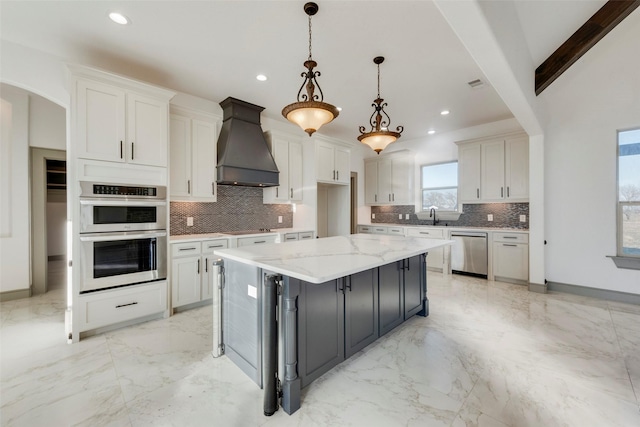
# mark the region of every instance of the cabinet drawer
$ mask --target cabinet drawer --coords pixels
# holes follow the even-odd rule
[[[311,231],[307,232],[300,232],[299,235],[299,240],[302,240],[313,239],[313,237],[314,233]]]
[[[444,238],[444,230],[440,229],[413,228],[407,229],[407,236],[412,237],[417,237],[436,238],[440,239]]]
[[[371,233],[376,234],[387,234],[388,228],[384,226],[372,226],[371,229]]]
[[[520,233],[498,232],[493,232],[493,242],[501,242],[522,243],[528,243],[528,233]]]
[[[202,242],[202,254],[210,254],[214,251],[218,249],[224,249],[228,248],[228,239],[218,239],[214,240],[206,240]]]
[[[201,242],[185,242],[181,243],[171,243],[171,252],[172,258],[186,256],[200,255],[202,248]]]
[[[403,237],[405,233],[403,232],[405,231],[403,227],[390,227],[387,229],[387,233],[389,234],[396,235],[403,235]]]
[[[358,233],[367,234],[369,234],[373,232],[372,229],[374,228],[371,226],[365,226],[359,225],[358,228]]]
[[[134,319],[161,312],[167,309],[167,281],[163,281],[128,289],[110,291],[97,295],[92,295],[80,298],[82,330],[89,330]]]
[[[288,233],[284,234],[283,242],[286,242],[299,240],[299,233]]]
[[[259,244],[276,243],[277,235],[273,235],[263,235],[255,237],[245,237],[237,239],[237,246],[239,247]]]

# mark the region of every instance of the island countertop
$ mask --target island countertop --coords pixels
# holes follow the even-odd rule
[[[428,252],[436,248],[453,244],[452,240],[433,239],[387,235],[355,234],[348,236],[339,236],[309,240],[241,247],[241,248],[215,250],[214,254],[218,256],[312,283],[318,284]]]

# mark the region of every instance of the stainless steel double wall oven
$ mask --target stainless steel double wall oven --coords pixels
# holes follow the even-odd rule
[[[80,293],[84,293],[166,279],[167,249],[167,212],[166,187],[156,186],[139,186],[107,183],[81,182],[80,207],[80,229],[82,281]]]

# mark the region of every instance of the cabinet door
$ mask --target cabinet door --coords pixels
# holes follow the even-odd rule
[[[176,307],[200,301],[201,297],[201,256],[188,257],[173,259],[172,264],[172,307]]]
[[[392,163],[390,159],[384,159],[378,161],[378,202],[381,204],[390,204],[392,201]]]
[[[378,182],[377,161],[370,161],[364,163],[365,195],[365,204],[370,205],[378,203]]]
[[[216,173],[217,157],[216,124],[194,119],[191,126],[192,130],[192,134],[191,138],[192,144],[192,197],[205,198],[209,201],[215,201],[216,193]]]
[[[339,183],[346,184],[350,184],[350,154],[349,150],[339,147],[335,147],[334,156],[334,165],[336,172],[336,177],[335,181]]]
[[[505,144],[505,163],[506,199],[515,199],[528,200],[529,196],[529,146],[528,137],[525,136],[512,139],[508,139]]]
[[[481,199],[486,200],[503,200],[506,196],[506,192],[504,180],[505,171],[504,158],[504,140],[484,143],[481,144]]]
[[[288,162],[289,168],[289,196],[292,201],[303,201],[303,161],[302,144],[289,142],[289,158]]]
[[[157,100],[130,93],[127,96],[127,140],[125,144],[126,148],[127,162],[136,164],[167,167],[167,120],[168,104]]]
[[[316,177],[318,181],[331,182],[335,181],[334,154],[334,148],[329,144],[318,142],[316,148]]]
[[[378,339],[378,280],[376,268],[349,276],[345,292],[345,357],[348,358],[368,345]]]
[[[305,282],[300,282],[301,286],[299,298],[298,322],[299,360],[299,374],[301,378],[302,387],[304,387],[344,360],[344,311],[343,278],[319,284],[313,284]]]
[[[444,263],[444,246],[439,248],[433,249],[429,251],[426,258],[427,268],[436,270],[437,271],[443,271]]]
[[[413,186],[414,170],[413,159],[409,157],[401,157],[392,160],[392,203],[402,205],[413,204]]]
[[[404,321],[404,302],[402,284],[401,267],[402,261],[399,261],[379,267],[379,328],[380,336],[385,334],[400,324]]]
[[[528,267],[528,244],[515,244],[494,242],[493,251],[493,273],[495,277],[499,277],[527,281],[529,276]]]
[[[119,88],[94,82],[79,80],[77,84],[77,114],[76,123],[78,135],[78,156],[82,158],[121,162],[125,162],[125,92]]]
[[[424,284],[423,280],[426,280],[426,268],[423,255],[419,255],[402,261],[404,265],[404,306],[405,310],[404,315],[405,320],[419,312],[422,308],[424,288]]]
[[[191,122],[189,118],[182,116],[172,114],[170,118],[170,151],[171,155],[170,172],[170,193],[172,197],[189,197],[192,188],[191,175],[191,161],[192,157],[191,148]]]
[[[200,299],[203,300],[212,299],[214,293],[217,277],[214,276],[212,266],[212,262],[218,259],[218,257],[211,257],[202,257],[202,264],[204,267],[204,274],[202,275],[201,286],[201,292]]]
[[[458,159],[459,159],[458,170],[458,195],[459,203],[466,201],[476,201],[480,199],[480,144],[474,144],[472,145],[463,145],[459,146]]]

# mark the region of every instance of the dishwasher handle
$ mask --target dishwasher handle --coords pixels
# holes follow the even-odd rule
[[[459,236],[466,237],[472,237],[487,238],[487,233],[483,232],[451,232],[451,237]]]

